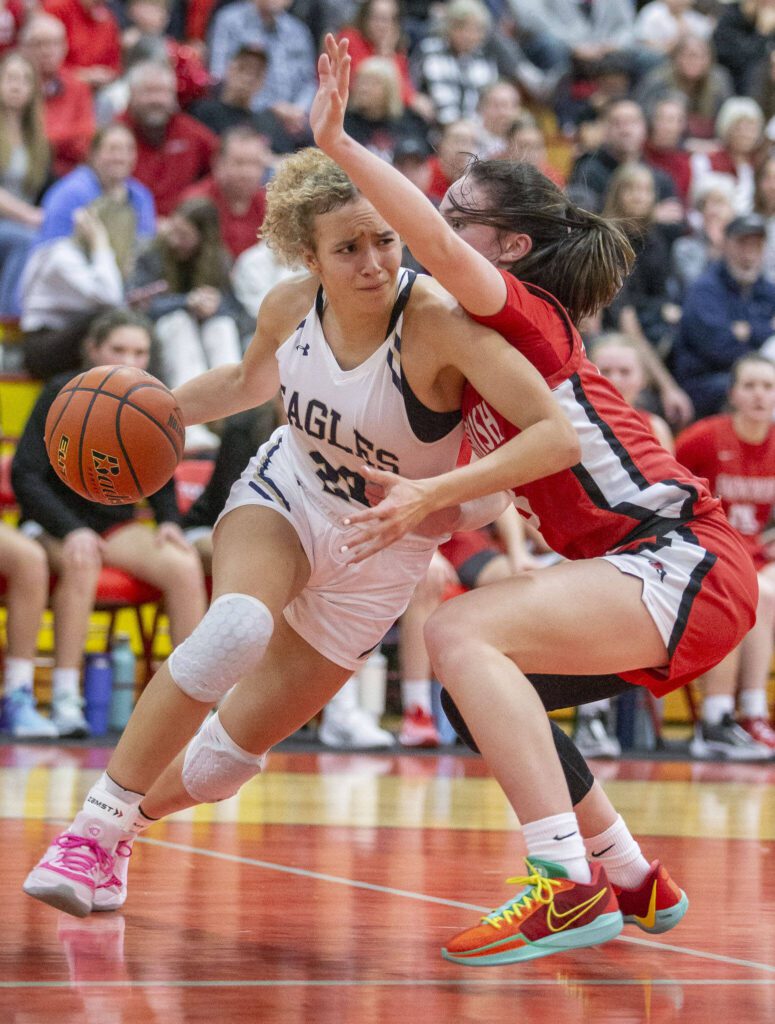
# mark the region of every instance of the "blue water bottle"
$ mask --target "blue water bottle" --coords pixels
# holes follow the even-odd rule
[[[111,654],[113,678],[113,687],[110,708],[109,726],[111,731],[122,732],[128,722],[134,708],[136,679],[136,661],[128,634],[120,633],[115,636]]]
[[[86,654],[84,677],[85,714],[93,737],[107,734],[113,679],[113,675],[110,657],[104,653]]]

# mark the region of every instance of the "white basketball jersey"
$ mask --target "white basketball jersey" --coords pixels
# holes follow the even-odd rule
[[[296,330],[277,350],[282,392],[288,423],[281,445],[290,448],[298,480],[311,497],[330,517],[338,520],[349,511],[367,505],[362,467],[364,463],[411,478],[431,477],[454,468],[463,435],[460,413],[436,413],[421,405],[401,373],[401,335],[404,309],[416,276],[414,272],[402,269],[398,276],[396,297],[385,341],[361,364],[347,371],[339,366],[324,336],[321,319],[325,298],[321,287],[312,309]]]

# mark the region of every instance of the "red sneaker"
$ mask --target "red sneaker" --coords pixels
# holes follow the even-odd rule
[[[764,716],[757,718],[748,718],[740,719],[738,723],[755,741],[775,751],[775,731]]]
[[[659,861],[655,860],[652,864],[650,873],[637,890],[622,889],[613,885],[625,923],[635,924],[642,930],[651,934],[657,934],[668,931],[678,924],[688,910],[689,904],[687,896],[675,883]]]
[[[416,706],[404,713],[399,733],[399,741],[403,746],[414,747],[436,747],[440,745],[440,738],[432,717],[428,712],[419,706]]]
[[[520,893],[482,919],[480,924],[455,936],[442,951],[444,959],[472,966],[491,966],[526,961],[566,950],[596,945],[616,937],[622,929],[623,922],[612,887],[601,864],[590,864],[592,875],[590,883],[582,884],[569,879],[563,866],[535,858],[526,862],[530,875],[509,879],[507,883],[525,886]]]

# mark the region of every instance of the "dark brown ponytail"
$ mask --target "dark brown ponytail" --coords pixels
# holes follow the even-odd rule
[[[531,251],[514,265],[513,271],[520,280],[534,284],[555,296],[566,309],[575,324],[612,301],[632,266],[635,256],[627,236],[617,223],[584,210],[572,203],[559,188],[530,164],[501,160],[480,161],[474,159],[467,170],[466,177],[484,190],[490,205],[474,207],[452,200],[453,205],[460,214],[471,221],[492,226],[503,232],[518,232],[528,234],[533,242]]]

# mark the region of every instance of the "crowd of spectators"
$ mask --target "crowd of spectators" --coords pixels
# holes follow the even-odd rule
[[[345,126],[354,137],[402,170],[436,203],[473,156],[533,162],[583,207],[622,219],[637,254],[635,270],[611,308],[583,329],[587,341],[613,330],[638,351],[649,380],[638,401],[677,430],[723,409],[734,363],[742,356],[775,347],[775,0],[415,0],[0,0],[0,320],[20,323],[26,370],[42,380],[79,367],[90,322],[110,308],[125,307],[148,316],[155,328],[154,370],[171,386],[206,367],[237,358],[249,339],[259,299],[284,273],[260,238],[266,184],[285,155],[312,143],[307,116],[316,88],[316,62],[326,30],[350,40],[352,83]],[[192,431],[189,445],[216,449],[217,432]]]

